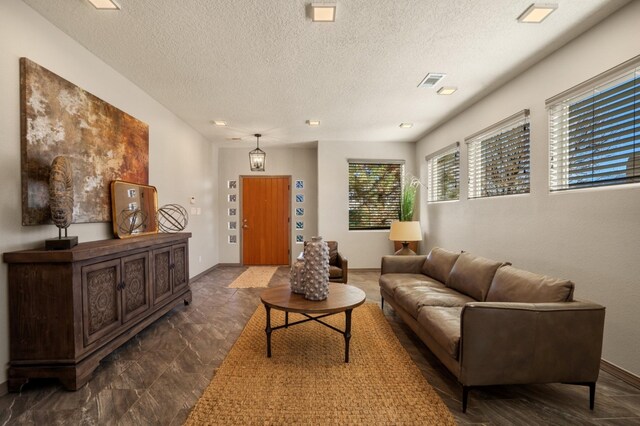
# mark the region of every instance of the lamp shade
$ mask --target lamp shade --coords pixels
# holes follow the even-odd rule
[[[419,221],[392,221],[390,231],[389,240],[405,242],[410,241],[422,241],[422,233]]]

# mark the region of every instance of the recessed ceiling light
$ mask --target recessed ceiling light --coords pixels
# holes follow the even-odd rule
[[[318,120],[307,120],[307,124],[311,127],[316,127],[320,125],[320,121]]]
[[[411,128],[413,127],[413,123],[402,123],[398,126],[401,128]]]
[[[225,126],[227,125],[226,121],[220,120],[215,120],[213,121],[214,125],[219,126]]]
[[[440,95],[450,95],[456,92],[458,88],[454,87],[442,87],[436,92]]]
[[[120,5],[113,0],[89,0],[89,1],[96,9],[103,10],[118,10],[120,9]]]
[[[447,74],[441,73],[428,73],[423,80],[419,83],[418,87],[432,88],[433,87],[443,79],[446,75]]]
[[[558,8],[558,4],[532,4],[517,18],[518,22],[525,23],[540,23],[551,14],[554,10]]]
[[[311,17],[313,22],[335,22],[336,7],[336,3],[311,3]]]

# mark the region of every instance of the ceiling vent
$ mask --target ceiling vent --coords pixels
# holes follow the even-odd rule
[[[428,73],[425,78],[424,78],[417,87],[432,88],[438,84],[446,75],[447,74],[441,73]]]

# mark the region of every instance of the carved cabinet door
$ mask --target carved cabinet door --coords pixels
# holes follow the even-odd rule
[[[173,292],[175,293],[184,289],[188,284],[188,250],[186,244],[178,244],[173,246],[172,247],[172,264],[171,268],[173,273]]]
[[[125,323],[143,313],[150,307],[149,282],[149,256],[147,251],[139,254],[129,256],[122,258],[122,309],[123,321]]]
[[[171,247],[166,247],[164,248],[153,251],[153,274],[154,274],[152,287],[153,303],[157,304],[161,302],[172,295],[171,264],[172,264],[171,255]]]
[[[114,259],[82,267],[83,329],[84,345],[88,345],[120,327],[122,315],[121,297],[119,289],[121,282],[121,259]]]

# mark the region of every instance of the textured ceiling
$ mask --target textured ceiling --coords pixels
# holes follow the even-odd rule
[[[415,141],[448,116],[462,109],[627,3],[627,0],[559,0],[559,8],[540,25],[517,23],[516,18],[533,0],[338,0],[336,23],[313,23],[307,16],[308,0],[119,0],[122,11],[97,11],[85,0],[23,0],[26,3],[211,140],[223,146],[249,146],[255,143],[252,133],[264,133],[264,147],[326,140],[371,142],[382,141]],[[435,89],[416,88],[428,71],[448,74],[440,84],[460,88],[453,96],[438,96]],[[304,123],[309,119],[321,120],[321,127],[311,128]],[[211,120],[226,120],[227,128],[214,127]],[[402,121],[415,123],[411,130],[397,127]],[[242,142],[228,142],[231,137],[243,137]]]

